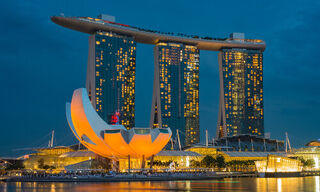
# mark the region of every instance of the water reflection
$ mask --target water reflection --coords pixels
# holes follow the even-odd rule
[[[190,181],[186,181],[186,190],[189,191],[191,190],[191,183],[190,185],[191,182]]]
[[[290,191],[320,191],[320,179],[319,175],[314,177],[281,178],[243,178],[235,179],[215,180],[193,181],[178,181],[156,182],[127,182],[105,183],[77,183],[67,182],[63,183],[53,182],[22,182],[8,183],[0,182],[0,191],[15,191],[38,192],[59,192],[74,191],[78,192],[97,191],[101,192],[108,191],[122,192],[123,191],[214,191],[257,191],[261,192],[274,191],[283,192]]]
[[[277,191],[280,192],[282,191],[282,183],[281,178],[278,178],[277,181]]]

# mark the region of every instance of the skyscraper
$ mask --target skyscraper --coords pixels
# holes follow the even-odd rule
[[[89,37],[89,53],[87,71],[86,87],[92,104],[101,118],[110,124],[120,123],[128,129],[134,127],[135,99],[135,86],[136,44],[132,37],[120,35],[113,32],[108,32],[98,31]]]
[[[220,99],[218,123],[216,138],[219,138],[227,136],[233,136],[243,134],[247,134],[260,136],[264,136],[263,86],[263,54],[261,50],[255,50],[236,48],[224,48],[219,54],[220,85]]]
[[[175,134],[178,129],[182,145],[187,145],[199,142],[199,60],[199,50],[195,46],[178,43],[160,42],[155,46],[154,51],[155,62],[154,83],[152,105],[150,127],[170,127],[174,134]]]

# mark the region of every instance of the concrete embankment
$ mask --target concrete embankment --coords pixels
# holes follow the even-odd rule
[[[224,178],[231,178],[246,177],[258,177],[258,174],[254,172],[217,172],[217,176],[218,175]]]
[[[145,181],[164,181],[187,180],[207,180],[228,178],[251,177],[299,177],[320,175],[319,170],[314,172],[288,172],[268,173],[260,174],[253,172],[217,172],[212,175],[174,175],[148,175],[150,176],[142,175],[127,175],[105,176],[47,176],[43,177],[35,176],[24,176],[4,177],[0,177],[0,181],[11,182],[122,182]]]
[[[270,172],[268,174],[268,172],[264,174],[264,177],[297,177],[314,176],[318,176],[320,175],[320,171],[303,171],[301,172],[272,172],[274,173]]]
[[[303,173],[301,172],[269,172],[265,173],[264,177],[300,177],[305,176],[301,174]]]
[[[0,175],[0,181],[5,181],[10,177],[4,176],[6,177],[1,177]]]
[[[136,176],[132,175],[134,176],[116,177],[72,177],[68,178],[62,177],[12,177],[5,179],[4,180],[4,181],[9,182],[121,182],[142,181],[165,181],[184,180],[206,180],[219,179],[223,179],[223,176],[216,176],[218,175],[210,176],[144,176],[146,177],[140,176]]]

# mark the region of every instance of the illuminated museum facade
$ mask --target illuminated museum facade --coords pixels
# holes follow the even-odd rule
[[[170,128],[156,128],[152,129],[148,128],[133,128],[128,130],[122,125],[110,125],[101,118],[93,107],[89,99],[89,97],[85,88],[81,88],[74,91],[71,103],[66,103],[66,114],[69,125],[76,138],[88,149],[101,156],[116,160],[123,158],[130,158],[130,157],[144,160],[144,159],[152,156],[161,151],[163,147],[167,144],[171,136],[171,132]]]

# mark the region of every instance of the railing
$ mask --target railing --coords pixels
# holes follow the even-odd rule
[[[109,21],[104,20],[95,18],[87,17],[72,17],[80,20],[89,22],[103,24],[104,26],[107,22],[108,25],[115,25],[118,27],[123,28],[125,29],[130,28],[130,30],[134,30],[144,32],[154,33],[162,35],[167,35],[179,37],[195,39],[206,40],[213,41],[211,40],[218,41],[242,41],[247,43],[260,44],[264,44],[264,41],[257,39],[240,39],[224,38],[204,37],[203,37],[196,35],[191,35],[180,33],[167,32],[163,32],[155,30],[146,29],[138,27],[132,26],[127,25]]]

